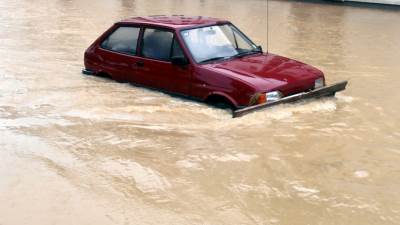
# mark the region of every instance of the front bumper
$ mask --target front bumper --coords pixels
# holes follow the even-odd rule
[[[268,102],[261,104],[247,107],[237,110],[233,111],[233,118],[242,116],[246,114],[266,108],[268,108],[276,105],[285,103],[289,103],[301,100],[313,98],[317,98],[329,96],[334,96],[336,92],[341,91],[345,89],[348,82],[347,81],[343,81],[332,85],[319,88],[308,92],[304,92],[288,96],[283,98],[276,101]]]

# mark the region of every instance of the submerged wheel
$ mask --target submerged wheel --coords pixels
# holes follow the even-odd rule
[[[217,95],[212,95],[208,97],[205,102],[210,105],[217,108],[221,109],[234,110],[235,108],[235,107],[230,101],[230,100],[223,96]]]
[[[232,105],[225,102],[216,102],[218,103],[214,103],[213,106],[217,108],[224,109],[233,110],[233,109]]]

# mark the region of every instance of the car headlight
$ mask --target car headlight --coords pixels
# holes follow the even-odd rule
[[[324,79],[322,78],[318,78],[317,80],[316,78],[314,85],[314,89],[317,89],[325,86],[324,81]]]
[[[283,95],[282,94],[280,91],[274,91],[266,93],[266,100],[267,102],[276,101],[282,98]]]

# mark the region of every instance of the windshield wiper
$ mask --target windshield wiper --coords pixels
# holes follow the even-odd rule
[[[214,57],[200,61],[199,63],[204,63],[217,60],[229,59],[233,57],[238,57],[238,58],[248,55],[258,53],[262,53],[262,51],[258,49],[254,49],[250,50],[243,52],[237,54],[232,56],[224,56]]]
[[[235,57],[239,57],[239,58],[244,56],[253,54],[258,53],[262,53],[262,51],[257,49],[252,49],[254,50],[251,50],[239,53],[233,56]]]
[[[225,57],[219,56],[220,57],[215,57],[203,60],[198,63],[202,63],[218,60],[231,58],[226,56]]]

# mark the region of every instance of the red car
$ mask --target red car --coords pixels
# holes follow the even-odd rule
[[[228,105],[234,109],[234,116],[238,116],[251,111],[279,103],[292,101],[309,97],[317,97],[331,95],[345,88],[347,82],[343,82],[330,87],[325,87],[324,74],[319,70],[309,65],[287,58],[269,53],[264,53],[261,47],[254,44],[251,40],[229,21],[206,17],[164,16],[152,16],[126,19],[116,23],[95,41],[86,51],[84,57],[85,68],[82,73],[97,75],[106,75],[117,81],[124,81],[173,93],[216,104]]]

